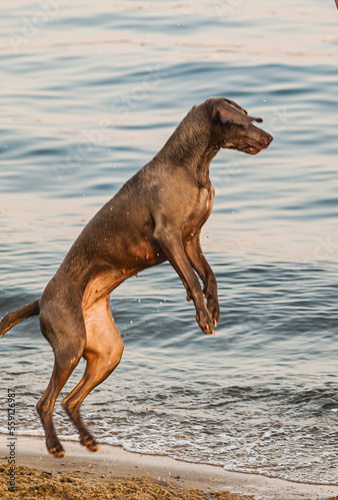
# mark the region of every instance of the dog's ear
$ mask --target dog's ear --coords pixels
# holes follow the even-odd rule
[[[215,121],[219,121],[223,124],[229,123],[234,123],[234,120],[229,116],[227,116],[227,115],[221,107],[217,105],[216,104],[213,108],[212,115],[212,120]]]
[[[264,122],[263,121],[263,119],[259,117],[253,117],[249,116],[247,117],[251,122],[254,121],[260,123]]]
[[[242,125],[251,123],[252,121],[261,122],[263,121],[262,118],[248,116],[246,111],[237,105],[225,103],[217,103],[213,106],[212,115],[212,121],[219,121],[223,124],[233,124]]]
[[[219,121],[223,124],[229,123],[234,123],[233,116],[232,118],[231,107],[229,110],[224,108],[225,107],[219,104],[215,104],[213,107],[212,112],[212,120],[215,121]],[[229,112],[226,111],[231,111]]]

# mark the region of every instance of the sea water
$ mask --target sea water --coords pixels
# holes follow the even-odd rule
[[[254,116],[262,116],[264,129],[275,137],[269,149],[255,157],[223,149],[212,163],[210,175],[216,190],[214,209],[202,232],[202,246],[218,280],[221,317],[215,336],[205,336],[197,327],[193,303],[187,303],[183,284],[168,263],[148,270],[122,284],[111,296],[112,312],[125,344],[123,359],[113,375],[89,395],[82,407],[83,417],[99,441],[137,452],[168,455],[182,460],[220,465],[229,470],[253,473],[305,482],[338,484],[338,390],[337,299],[338,294],[337,57],[338,53],[337,14],[334,2],[287,0],[279,5],[266,0],[166,1],[123,1],[57,0],[50,2],[2,1],[0,56],[2,107],[0,119],[0,316],[38,298],[84,225],[127,179],[153,157],[191,107],[211,96],[223,95],[236,101]],[[20,324],[0,341],[0,432],[7,433],[6,390],[16,390],[16,431],[23,435],[43,435],[35,406],[45,389],[53,367],[53,353],[40,332],[37,317]],[[80,379],[85,366],[82,361],[61,393],[55,409],[55,424],[61,437],[78,439],[59,403]]]

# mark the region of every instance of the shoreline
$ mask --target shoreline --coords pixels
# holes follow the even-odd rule
[[[299,483],[252,474],[225,471],[222,467],[185,462],[176,460],[168,457],[155,455],[146,455],[128,452],[117,446],[100,445],[100,450],[95,454],[73,441],[63,441],[67,455],[61,459],[57,459],[47,453],[44,438],[20,436],[16,436],[15,447],[15,461],[17,466],[25,466],[52,475],[63,473],[70,474],[74,472],[90,476],[99,482],[138,477],[150,477],[159,482],[171,484],[180,489],[193,488],[210,492],[214,491],[225,491],[235,494],[253,496],[258,500],[270,500],[280,499],[291,500],[326,499],[338,496],[338,486],[334,486]],[[9,436],[0,434],[0,465],[7,464],[9,454],[7,445]]]

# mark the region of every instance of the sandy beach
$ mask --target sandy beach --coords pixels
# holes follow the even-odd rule
[[[27,499],[40,498],[59,498],[76,499],[83,498],[84,492],[87,498],[110,499],[117,498],[134,499],[167,498],[198,499],[216,498],[220,500],[245,498],[298,500],[333,499],[338,500],[338,486],[309,485],[268,478],[259,475],[228,472],[220,467],[182,462],[167,457],[135,454],[127,452],[118,447],[101,445],[99,453],[94,454],[83,448],[77,443],[68,441],[64,443],[68,455],[61,459],[56,459],[47,453],[43,439],[18,436],[15,442],[15,492],[9,491],[9,440],[7,436],[2,435],[0,449],[0,467],[1,471],[0,488],[0,498],[23,498]]]

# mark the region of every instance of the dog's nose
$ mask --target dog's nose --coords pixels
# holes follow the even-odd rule
[[[273,138],[273,136],[269,134],[264,131],[262,135],[262,140],[263,142],[265,147],[268,147],[271,142],[272,142]]]

